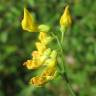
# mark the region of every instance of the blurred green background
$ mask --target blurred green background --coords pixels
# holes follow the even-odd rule
[[[72,28],[66,34],[65,32],[64,48],[65,64],[67,65],[68,69],[68,75],[73,89],[76,94],[76,96],[96,96],[96,0],[26,0],[29,11],[34,13],[38,22],[41,23],[48,24],[52,27],[52,31],[56,31],[59,32],[59,21],[60,17],[64,10],[64,7],[68,4],[70,5],[71,15],[72,13],[73,21]],[[23,67],[22,63],[31,57],[31,53],[34,48],[34,41],[35,41],[37,37],[37,33],[31,33],[23,31],[21,27],[21,21],[23,16],[24,0],[0,0],[0,96],[70,96],[68,90],[66,90],[66,85],[65,87],[64,82],[61,78],[57,78],[45,86],[37,88],[28,85],[28,82],[31,77],[35,75],[35,71],[30,71]]]

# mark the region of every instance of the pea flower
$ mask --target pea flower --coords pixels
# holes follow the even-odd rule
[[[41,54],[45,51],[46,47],[43,43],[39,42],[36,42],[35,44],[37,49],[39,53],[40,54]]]
[[[49,35],[45,32],[40,32],[40,33],[38,38],[43,45],[47,45],[52,41],[52,37],[51,36],[47,36]]]
[[[23,19],[21,23],[23,30],[25,30],[31,32],[37,32],[38,31],[38,27],[34,18],[29,11],[25,8],[24,9],[24,15]]]

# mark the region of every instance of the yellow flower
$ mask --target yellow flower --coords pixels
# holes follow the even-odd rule
[[[40,55],[39,61],[40,63],[44,63],[44,65],[46,65],[45,61],[48,59],[51,53],[51,49],[49,47],[48,50],[47,48],[41,56]]]
[[[36,43],[36,47],[40,55],[42,55],[45,50],[46,50],[46,46],[40,42],[36,42],[35,45]]]
[[[54,66],[49,66],[45,69],[47,70],[43,70],[45,71],[42,73],[42,76],[45,76],[47,80],[52,80],[54,78],[56,71],[56,65]],[[51,61],[51,63],[52,63],[52,62]]]
[[[47,34],[46,32],[40,32],[39,37],[38,37],[40,41],[44,40],[45,38],[46,40]]]
[[[29,82],[29,84],[33,84],[35,86],[40,86],[44,85],[47,81],[45,76],[35,76],[37,77],[33,77]]]
[[[38,51],[33,51],[32,54],[33,60],[35,60],[39,57],[41,56]]]
[[[32,69],[36,69],[41,66],[40,65],[36,60],[27,60],[26,63],[25,61],[23,65],[27,67],[27,69],[30,69],[28,70]]]
[[[25,7],[24,10],[24,15],[23,19],[21,23],[23,30],[25,30],[31,32],[37,32],[38,31],[37,28],[38,30],[37,26],[38,27],[32,15],[31,16],[31,12],[30,14],[29,12]]]
[[[26,63],[25,61],[23,65],[27,67],[27,69],[36,69],[41,66],[41,63],[39,62],[40,54],[39,55],[38,51],[33,51],[32,54],[32,59],[31,60],[27,60]]]
[[[65,9],[63,14],[60,19],[60,26],[64,28],[69,27],[71,25],[72,21],[72,20],[69,10],[69,6],[67,5]]]
[[[47,67],[42,74],[42,76],[45,76],[47,80],[52,80],[54,77],[56,73],[57,59],[57,52],[54,50],[53,50],[50,55],[49,59],[47,59],[45,63],[47,66]]]
[[[32,54],[32,60],[27,60],[26,63],[25,61],[23,65],[27,67],[27,69],[36,69],[44,65],[44,66],[47,65],[45,62],[49,57],[51,52],[51,49],[49,47],[48,50],[47,48],[41,56],[38,52],[39,51],[33,51]]]
[[[34,85],[35,86],[41,86],[48,82],[49,81],[53,79],[56,73],[56,66],[52,67],[45,68],[47,69],[45,70],[44,71],[40,76],[33,77],[30,81],[29,83]]]
[[[52,37],[47,35],[47,33],[45,32],[40,32],[39,37],[40,42],[45,45],[49,44],[52,40]]]

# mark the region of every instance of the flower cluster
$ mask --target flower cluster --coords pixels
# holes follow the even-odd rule
[[[44,69],[41,74],[40,74],[35,77],[34,77],[30,80],[30,84],[32,84],[36,86],[41,86],[47,82],[53,79],[57,71],[56,69],[57,61],[57,51],[55,50],[53,50],[50,48],[48,46],[52,40],[52,38],[48,33],[48,32],[50,28],[46,25],[38,25],[35,20],[34,17],[35,16],[32,16],[30,12],[25,8],[24,9],[24,17],[21,23],[23,30],[25,30],[29,32],[39,32],[38,40],[35,44],[36,48],[36,50],[32,52],[32,59],[26,61],[26,63],[25,61],[23,65],[27,67],[27,69],[31,70],[33,69],[37,69],[43,66],[44,68]],[[68,5],[65,9],[65,10],[63,14],[60,19],[60,29],[62,33],[66,27],[67,29],[71,24],[72,23],[70,14],[69,10],[69,6]]]
[[[52,41],[52,37],[48,35],[48,33],[49,27],[45,25],[39,25],[38,27],[32,18],[31,14],[30,14],[26,8],[24,8],[24,17],[22,21],[22,27],[23,29],[28,31],[31,32],[35,32],[39,31],[38,41],[35,43],[36,49],[36,50],[32,52],[32,59],[26,61],[26,63],[25,61],[23,65],[27,67],[29,69],[37,69],[41,67],[42,66],[44,66],[44,68],[43,72],[39,75],[35,77],[34,77],[30,80],[30,84],[37,85],[35,86],[40,86],[44,84],[50,80],[52,80],[56,73],[56,68],[57,56],[57,52],[55,50],[51,50],[51,48],[48,48],[48,44]]]

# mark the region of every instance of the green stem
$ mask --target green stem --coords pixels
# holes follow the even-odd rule
[[[66,85],[67,87],[70,91],[72,96],[75,96],[75,94],[72,88],[69,83],[66,82]]]
[[[61,44],[63,43],[64,37],[64,33],[67,31],[65,26],[65,29],[64,27],[62,28],[61,26]]]
[[[70,92],[72,94],[69,96],[76,96],[73,89],[72,88],[70,83],[67,77],[65,76],[63,75],[65,74],[61,74],[62,79],[65,81],[66,82],[64,82],[67,87],[67,88]]]
[[[64,33],[65,32],[61,32],[61,43],[63,43]]]
[[[24,0],[24,7],[27,7],[28,3],[28,0]]]
[[[63,53],[63,51],[62,46],[58,38],[55,34],[52,34],[54,38],[56,38],[58,44],[61,52],[59,53]],[[63,64],[62,62],[63,66],[63,72],[65,69],[65,67],[63,63],[64,63],[64,58],[63,54],[61,54],[62,60]]]
[[[61,76],[64,79],[65,83],[69,91],[70,91],[71,94],[71,96],[75,96],[75,94],[74,91],[72,89],[71,85],[70,85],[69,80],[68,81],[67,70],[66,70],[66,67],[64,63],[64,55],[63,54],[64,52],[63,52],[62,42],[59,41],[58,37],[55,34],[52,34],[56,39],[59,46],[61,52],[61,56],[62,56],[62,63],[63,63],[63,72],[59,74],[61,74]],[[62,70],[60,69],[60,70]],[[63,32],[64,33],[64,32]],[[63,34],[64,35],[64,34]],[[59,67],[60,68],[60,67]],[[65,76],[66,75],[66,76]]]

